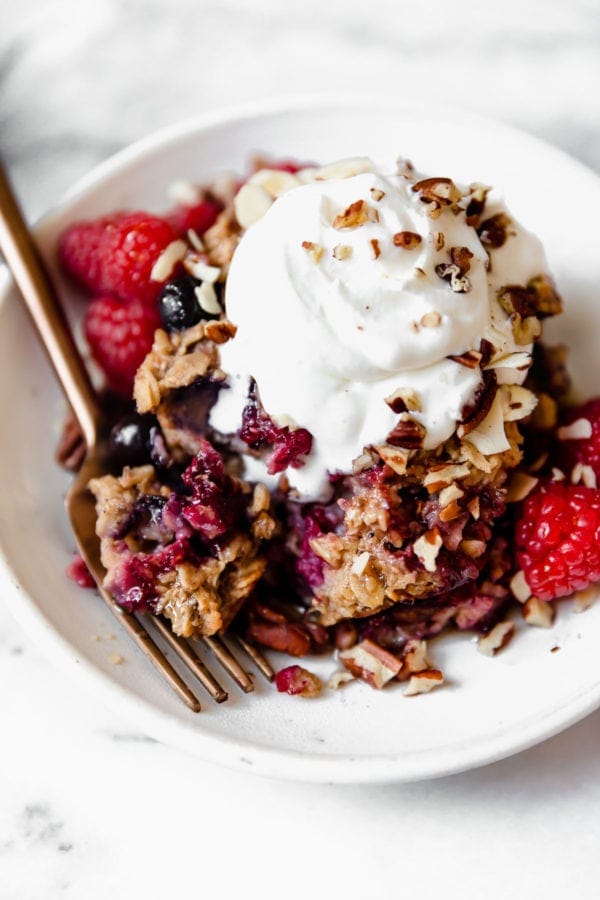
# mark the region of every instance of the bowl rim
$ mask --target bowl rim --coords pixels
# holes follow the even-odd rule
[[[88,660],[77,657],[76,649],[54,627],[18,580],[4,547],[0,545],[0,561],[14,587],[5,594],[7,608],[44,654],[67,675],[78,673],[74,683],[92,692],[108,707],[162,742],[226,767],[289,780],[337,783],[382,783],[407,782],[440,777],[483,766],[524,750],[554,735],[580,720],[600,706],[600,681],[579,691],[557,708],[529,718],[516,736],[516,724],[505,732],[445,746],[441,755],[439,750],[354,756],[316,753],[272,748],[257,742],[212,733],[199,729],[192,734],[183,722],[118,684]],[[75,202],[129,165],[141,162],[147,155],[167,148],[194,133],[236,122],[276,115],[324,111],[328,108],[355,110],[364,106],[371,110],[395,112],[420,110],[454,112],[478,127],[492,128],[501,135],[529,143],[598,179],[592,169],[545,141],[507,123],[454,107],[416,100],[406,101],[390,95],[335,93],[303,94],[237,104],[207,111],[159,129],[119,150],[80,178],[36,221],[35,232],[49,232],[58,218]],[[0,281],[0,306],[4,304],[13,287],[9,276]]]

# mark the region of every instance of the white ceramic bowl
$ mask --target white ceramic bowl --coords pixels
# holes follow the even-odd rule
[[[522,626],[510,647],[494,660],[478,654],[471,637],[454,636],[434,642],[433,655],[446,674],[448,686],[427,696],[406,699],[401,688],[377,692],[357,683],[309,702],[280,695],[257,679],[257,693],[249,698],[232,686],[230,703],[217,708],[208,699],[201,714],[193,715],[182,706],[122,634],[100,600],[67,581],[63,573],[74,547],[61,502],[68,480],[52,461],[63,408],[58,388],[13,290],[5,290],[0,310],[0,419],[4,424],[0,449],[0,545],[16,586],[7,599],[16,617],[57,663],[141,730],[211,761],[268,775],[315,781],[348,782],[406,781],[442,775],[493,761],[527,747],[563,729],[600,705],[600,604],[578,617],[563,603],[556,625],[549,631]],[[553,331],[572,346],[572,371],[583,396],[596,390],[600,268],[595,211],[600,204],[600,182],[590,171],[555,149],[513,129],[451,109],[349,97],[298,101],[207,115],[144,140],[107,161],[79,183],[37,229],[41,246],[51,262],[59,232],[71,221],[125,207],[164,209],[168,184],[176,178],[204,179],[226,168],[241,169],[251,150],[323,161],[351,155],[369,155],[389,161],[398,153],[413,159],[423,171],[491,183],[502,189],[514,214],[544,239],[551,265],[567,303],[567,311]],[[75,317],[83,304],[62,280],[65,299]],[[333,660],[311,662],[310,667],[324,674],[333,669]],[[107,658],[116,652],[126,660],[117,668]]]

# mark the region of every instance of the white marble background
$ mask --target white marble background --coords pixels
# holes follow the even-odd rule
[[[55,672],[0,606],[0,900],[33,900],[205,896],[282,898],[343,897],[496,898],[515,897],[593,900],[599,896],[600,713],[538,748],[483,770],[427,784],[385,788],[311,787],[273,783],[215,769],[145,738]],[[0,144],[31,217],[38,215],[79,175],[121,146],[159,126],[222,104],[276,95],[342,89],[394,92],[459,104],[509,120],[548,138],[600,171],[600,5],[597,0],[507,0],[488,4],[477,0],[369,0],[106,0],[0,0]]]

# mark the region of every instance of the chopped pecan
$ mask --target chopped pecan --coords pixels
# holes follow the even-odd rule
[[[501,212],[483,221],[477,229],[480,239],[483,245],[489,248],[495,249],[503,246],[508,236],[507,230],[511,223],[510,219],[506,214]]]
[[[422,449],[426,431],[422,424],[407,416],[403,416],[388,436],[386,440],[388,444],[406,449]]]
[[[393,235],[393,242],[394,246],[404,248],[402,249],[410,250],[414,249],[420,245],[422,241],[421,235],[417,233],[409,231],[402,231]]]
[[[538,275],[530,280],[527,285],[528,291],[533,295],[537,314],[541,317],[553,316],[562,313],[562,300],[555,287],[551,279],[545,275]]]
[[[466,293],[470,291],[471,287],[471,283],[467,276],[462,274],[459,266],[455,264],[441,263],[435,267],[436,274],[443,280],[448,282],[452,290],[457,293]]]
[[[333,222],[333,228],[340,230],[346,228],[354,228],[362,225],[371,219],[368,206],[362,199],[351,204],[345,209],[343,213],[336,215]]]
[[[444,681],[443,675],[441,671],[437,669],[426,669],[411,675],[408,686],[404,692],[404,696],[415,696],[419,694],[430,692],[434,688],[442,685]]]
[[[340,652],[339,657],[342,663],[352,674],[378,689],[382,689],[387,682],[396,677],[401,668],[402,664],[398,658],[371,640],[367,638],[351,648]]]
[[[473,257],[473,253],[466,247],[452,247],[450,250],[450,256],[453,264],[459,267],[460,275],[465,275],[470,269],[470,261]]]
[[[475,350],[469,350],[464,353],[459,355],[451,355],[447,357],[449,359],[455,361],[455,362],[468,368],[475,369],[482,362],[482,353]]]
[[[444,177],[430,177],[417,182],[412,186],[412,190],[420,194],[423,201],[428,202],[434,202],[446,206],[458,202],[462,195],[452,180]]]
[[[311,644],[310,637],[307,632],[301,625],[284,620],[283,622],[274,622],[252,618],[247,629],[247,635],[249,639],[269,648],[281,652],[297,657],[302,657],[309,652]]]

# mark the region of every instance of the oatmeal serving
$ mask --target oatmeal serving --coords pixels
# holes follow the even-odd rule
[[[174,632],[189,638],[237,628],[249,640],[296,657],[336,651],[340,666],[328,683],[335,688],[357,677],[376,687],[407,680],[407,697],[443,684],[443,674],[429,662],[428,639],[450,628],[478,634],[480,651],[492,655],[508,644],[515,628],[515,609],[529,625],[551,626],[555,601],[600,581],[600,400],[570,407],[564,348],[542,344],[543,321],[562,309],[540,241],[519,224],[490,186],[422,175],[406,159],[382,168],[363,157],[321,166],[260,160],[246,178],[219,178],[202,188],[181,181],[172,188],[178,204],[167,215],[123,211],[71,226],[61,238],[60,255],[65,270],[91,297],[83,325],[92,356],[122,409],[111,434],[112,474],[91,481],[107,587],[123,608],[167,617]],[[320,692],[320,681],[301,665],[286,666],[275,679],[279,690],[308,697]]]

